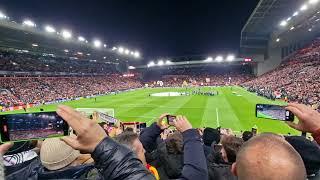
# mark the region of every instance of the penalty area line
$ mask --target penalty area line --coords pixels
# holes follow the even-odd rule
[[[217,127],[221,126],[220,125],[219,119],[219,115],[218,108],[216,108],[216,119]]]

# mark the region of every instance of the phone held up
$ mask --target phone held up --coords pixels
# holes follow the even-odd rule
[[[256,117],[260,118],[276,120],[283,121],[294,121],[294,114],[291,112],[285,109],[285,106],[274,105],[268,104],[257,104],[256,107]]]
[[[4,115],[0,115],[0,124],[1,142],[6,142],[11,141],[13,142],[24,141],[42,139],[53,137],[58,137],[65,136],[69,135],[69,127],[67,123],[55,112],[39,112],[35,113],[11,114]]]
[[[169,125],[173,125],[173,121],[176,119],[176,116],[172,115],[168,115],[166,116],[167,120],[167,124]]]

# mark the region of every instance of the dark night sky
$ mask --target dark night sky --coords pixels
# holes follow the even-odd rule
[[[239,48],[239,40],[241,30],[259,0],[183,0],[99,0],[1,0],[0,5],[0,9],[17,22],[21,22],[23,18],[30,17],[39,25],[47,23],[54,25],[58,29],[62,27],[70,28],[75,33],[80,33],[88,39],[97,37],[114,46],[122,45],[131,48],[140,50],[145,58],[192,55],[206,55],[217,52],[230,52],[237,53]]]

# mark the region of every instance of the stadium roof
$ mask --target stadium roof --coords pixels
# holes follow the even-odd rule
[[[302,4],[306,2],[306,0],[260,0],[260,1],[249,18],[247,22],[244,26],[241,32],[240,48],[241,54],[252,53],[264,53],[271,35],[273,32],[277,31],[279,26],[279,22],[284,18],[289,16],[299,8]]]
[[[127,49],[124,49],[123,55],[119,53],[117,48],[101,44],[101,48],[96,48],[92,42],[80,42],[76,39],[67,39],[60,36],[56,33],[49,33],[45,31],[42,31],[34,27],[30,27],[19,24],[14,21],[0,19],[0,48],[4,49],[21,50],[26,50],[30,52],[42,54],[44,53],[49,54],[53,54],[56,56],[68,58],[77,58],[77,59],[105,61],[107,63],[117,63],[121,61],[127,61],[133,59],[135,59],[133,54],[136,53],[131,51],[129,55],[126,54]]]

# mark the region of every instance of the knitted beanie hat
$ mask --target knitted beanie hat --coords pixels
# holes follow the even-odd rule
[[[80,152],[74,149],[58,138],[50,138],[43,141],[40,151],[40,158],[43,166],[47,168],[49,170],[57,170],[63,168],[67,166],[75,160],[80,154]]]

